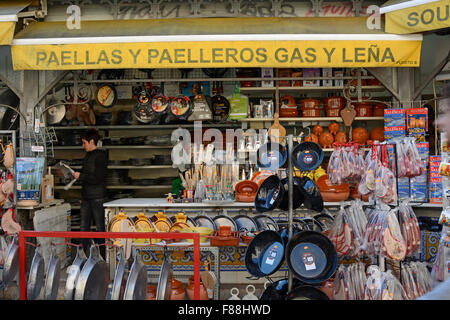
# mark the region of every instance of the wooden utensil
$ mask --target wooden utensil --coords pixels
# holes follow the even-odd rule
[[[347,103],[346,107],[341,110],[340,114],[346,128],[346,135],[349,136],[351,126],[356,116],[356,111],[352,105],[351,107],[351,102],[349,101],[347,101]]]
[[[285,127],[282,126],[279,121],[279,115],[278,110],[274,115],[274,121],[273,125],[269,128],[269,136],[271,141],[281,143],[283,139],[286,135],[286,131]]]

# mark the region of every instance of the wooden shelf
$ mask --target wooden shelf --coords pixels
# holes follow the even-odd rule
[[[326,122],[330,121],[343,122],[342,118],[340,117],[297,117],[295,118],[279,118],[280,123],[281,122],[314,122],[312,121]],[[243,118],[245,119],[241,119],[238,121],[245,122],[261,122],[272,121],[275,119],[271,118]],[[384,120],[384,117],[355,117],[354,121],[379,121]]]
[[[278,87],[279,92],[298,92],[321,91],[340,91],[344,89],[344,86],[328,86],[330,87],[323,86],[315,87],[301,86],[296,87]],[[252,94],[267,93],[276,92],[276,86],[272,87],[240,87],[239,89],[241,93],[248,93]],[[361,86],[362,91],[371,91],[380,92],[386,90],[384,86]]]
[[[146,165],[142,166],[126,165],[109,165],[108,164],[107,169],[175,169],[177,168],[173,168],[172,165]],[[83,166],[79,166],[75,165],[77,166],[69,166],[73,169],[81,169],[82,167]]]
[[[87,126],[57,126],[51,127],[55,130],[85,130],[93,128],[101,130],[143,130],[154,129],[158,130],[167,129],[176,129],[180,127],[185,128],[194,128],[194,124],[189,123],[187,124],[173,124],[151,125],[109,125]],[[239,123],[235,122],[228,123],[220,123],[216,124],[212,123],[202,123],[202,128],[223,128],[240,127]]]
[[[170,149],[174,147],[172,146],[162,146],[142,145],[108,145],[100,147],[97,149]],[[54,146],[53,149],[56,150],[72,150],[83,149],[83,147],[81,146]]]
[[[143,186],[123,185],[109,185],[111,186],[106,186],[107,189],[160,189],[158,188],[165,189],[172,188],[172,185],[157,185]],[[64,190],[64,186],[55,186],[54,189],[57,190]],[[83,187],[78,185],[77,186],[73,186],[68,190],[75,189],[80,189]]]

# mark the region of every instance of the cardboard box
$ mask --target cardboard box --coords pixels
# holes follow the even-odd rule
[[[264,78],[273,78],[274,76],[274,72],[273,68],[261,68],[261,77]],[[268,81],[264,80],[261,82],[261,86],[264,87],[273,87],[274,85],[274,81],[272,80]]]
[[[410,179],[407,177],[403,177],[405,178],[399,178],[398,181],[398,194],[399,200],[405,200],[409,198],[410,194]]]
[[[322,77],[333,77],[333,69],[331,68],[322,68]],[[322,86],[328,87],[332,87],[333,85],[333,79],[325,79],[323,80],[322,81]]]
[[[320,77],[321,70],[319,69],[321,68],[303,68],[303,77]],[[320,80],[303,80],[303,86],[314,87],[319,87],[320,85]]]
[[[384,130],[384,134],[385,140],[389,140],[398,137],[405,137],[406,135],[406,131],[404,127],[385,127]]]
[[[51,173],[51,167],[48,167],[48,173],[42,178],[41,191],[41,203],[49,203],[53,201],[54,199],[54,177]]]
[[[384,112],[384,127],[387,128],[398,127],[402,127],[405,131],[406,129],[406,114],[405,109],[385,109]]]
[[[437,174],[439,176],[434,176],[433,173],[430,173],[429,197],[430,203],[441,204],[443,203],[443,198],[442,177]]]
[[[336,77],[343,77],[344,75],[344,71],[341,69],[333,69],[333,76]],[[334,79],[334,86],[341,87],[345,86],[344,85],[344,80],[342,79]]]

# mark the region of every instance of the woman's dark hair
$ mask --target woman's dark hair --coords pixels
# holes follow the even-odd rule
[[[94,144],[97,145],[97,143],[100,137],[98,131],[95,129],[89,129],[83,134],[82,139],[87,140],[85,141],[90,142],[90,140],[94,140]]]

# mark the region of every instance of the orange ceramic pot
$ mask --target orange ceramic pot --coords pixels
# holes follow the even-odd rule
[[[171,290],[170,300],[184,300],[185,296],[185,290],[182,282],[179,281],[173,278],[172,279],[172,292]]]
[[[317,135],[314,134],[310,134],[310,136],[305,137],[304,141],[306,142],[310,142],[319,143],[319,137],[318,139]]]
[[[308,98],[306,99],[301,100],[300,105],[301,103],[302,116],[305,117],[320,117],[320,101],[316,99]]]
[[[344,108],[345,104],[345,100],[343,97],[337,96],[332,96],[334,97],[329,97],[324,99],[325,112],[327,117],[336,117],[340,116],[340,111]]]
[[[332,134],[328,132],[323,132],[319,137],[319,143],[322,147],[323,148],[332,148],[332,146],[334,142],[334,138]]]
[[[347,137],[345,133],[341,131],[337,133],[335,137],[335,142],[344,144],[347,143]]]
[[[319,189],[323,199],[326,202],[337,202],[347,200],[350,194],[350,186],[345,183],[338,185],[333,185],[329,179],[328,180],[328,175],[324,175],[319,177],[317,181],[317,185]]]
[[[252,176],[251,181],[256,183],[258,185],[258,189],[259,187],[265,179],[274,174],[270,171],[266,170],[261,170],[257,172]]]
[[[194,276],[192,276],[189,278],[189,282],[187,287],[186,288],[187,294],[190,300],[194,300]],[[209,300],[208,297],[207,291],[205,287],[201,281],[201,278],[200,280],[200,292],[199,299],[202,300]]]
[[[385,105],[381,104],[374,104],[373,107],[373,116],[376,117],[383,117],[384,115],[384,113]]]
[[[322,126],[318,125],[315,125],[313,128],[313,132],[317,137],[320,136],[321,132],[322,134],[324,130]]]
[[[328,129],[329,132],[334,135],[338,133],[340,128],[339,124],[337,122],[333,122],[329,124]]]
[[[352,140],[364,146],[369,137],[367,130],[364,128],[354,128],[352,131]]]
[[[147,285],[146,296],[146,300],[156,300],[156,293],[157,289],[155,285],[151,285],[149,284]]]
[[[384,127],[376,127],[378,128],[374,128],[370,133],[370,140],[374,140],[372,141],[379,140],[377,141],[382,142],[385,140],[384,137]]]
[[[254,182],[247,180],[243,180],[236,184],[235,189],[236,201],[241,202],[254,202],[255,197],[258,190],[258,185]]]
[[[355,102],[354,105],[356,112],[356,116],[359,117],[369,117],[373,116],[373,109],[371,103],[367,102]]]
[[[288,95],[284,95],[284,96],[280,98],[280,106],[279,110],[280,110],[279,116],[282,117],[298,117],[297,105],[296,104],[295,100],[292,96]]]

